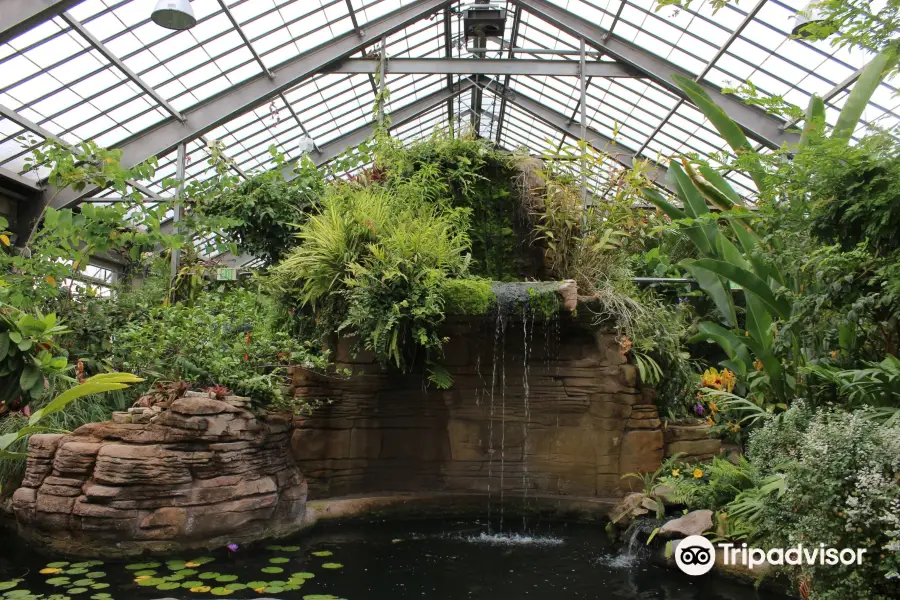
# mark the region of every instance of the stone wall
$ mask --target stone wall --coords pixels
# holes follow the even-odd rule
[[[689,424],[669,425],[665,431],[665,457],[671,457],[680,454],[680,459],[687,463],[711,460],[714,456],[718,456],[722,451],[722,440],[710,436],[710,426],[704,422],[699,424]]]
[[[234,397],[221,401],[188,392],[188,397],[175,400],[167,410],[115,415],[115,421],[85,425],[68,435],[33,435],[30,440],[25,479],[12,500],[20,534],[38,548],[74,556],[118,556],[151,553],[171,553],[197,548],[220,547],[231,542],[246,542],[290,534],[304,526],[307,487],[290,453],[290,419],[270,417],[262,421],[247,410],[247,400]]]
[[[295,394],[311,400],[333,401],[296,422],[293,444],[295,458],[309,481],[311,498],[392,492],[450,492],[490,494],[499,498],[501,487],[507,499],[544,496],[618,499],[633,482],[620,479],[623,473],[655,470],[662,461],[664,440],[652,389],[640,389],[635,368],[627,362],[613,333],[596,333],[567,315],[547,323],[508,319],[499,327],[494,319],[456,319],[448,322],[445,333],[449,337],[444,364],[455,380],[450,390],[437,390],[420,375],[398,375],[380,368],[369,355],[351,356],[349,341],[340,341],[335,357],[339,364],[355,373],[347,380],[326,378],[300,370],[294,371]]]

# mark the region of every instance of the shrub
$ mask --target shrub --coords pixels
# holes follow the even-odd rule
[[[852,412],[820,409],[814,413],[801,404],[791,408],[779,419],[771,419],[762,429],[751,436],[750,459],[760,468],[782,463],[786,478],[786,489],[778,501],[765,503],[758,514],[758,537],[769,547],[791,547],[800,543],[809,548],[821,544],[839,548],[864,548],[868,551],[861,566],[804,566],[795,568],[794,577],[809,582],[813,600],[885,600],[898,597],[900,585],[896,575],[900,562],[900,550],[897,546],[897,533],[900,528],[900,424],[889,426],[876,424],[867,410]]]

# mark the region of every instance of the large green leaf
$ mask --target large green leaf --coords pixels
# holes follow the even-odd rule
[[[701,85],[690,78],[682,75],[673,75],[673,79],[691,100],[710,121],[722,137],[736,153],[740,155],[755,156],[753,149],[740,127],[711,98]],[[766,187],[765,173],[761,163],[758,158],[750,160],[756,164],[749,167],[750,175],[760,191],[764,191]]]
[[[725,278],[698,265],[697,261],[686,259],[678,263],[690,272],[699,285],[711,298],[728,326],[737,327],[737,319],[732,295]]]
[[[777,297],[769,285],[755,274],[748,270],[727,262],[713,259],[700,259],[694,262],[694,266],[709,270],[726,278],[744,288],[746,292],[754,294],[776,315],[782,319],[789,319],[791,312],[791,304],[783,298]]]
[[[772,325],[773,321],[771,312],[760,299],[753,294],[747,294],[745,298],[746,302],[746,326],[751,338],[768,350],[772,345],[774,338],[772,330]]]
[[[734,332],[724,328],[718,324],[706,321],[700,323],[698,327],[698,333],[689,340],[692,343],[699,341],[712,341],[718,344],[730,359],[744,364],[745,369],[751,365],[752,361],[748,348],[743,342]]]
[[[663,211],[670,218],[674,220],[680,220],[687,219],[688,215],[683,211],[670,203],[657,191],[650,188],[642,188],[643,195],[652,203]],[[681,228],[684,232],[695,245],[701,253],[708,256],[712,254],[712,249],[709,244],[709,239],[702,229],[698,226]]]
[[[743,205],[743,200],[740,196],[719,172],[706,165],[701,164],[698,168],[703,177],[718,190],[724,194],[734,204],[739,205]]]
[[[681,165],[676,161],[672,160],[669,165],[668,174],[672,175],[675,183],[676,183],[683,195],[684,205],[685,211],[690,217],[697,218],[710,212],[706,200],[683,169]]]
[[[140,383],[144,380],[133,375],[122,373],[107,373],[93,376],[82,383],[67,390],[55,398],[44,407],[33,413],[29,420],[29,425],[34,425],[47,416],[63,410],[74,400],[88,395],[124,389],[128,388],[130,384]]]
[[[826,117],[824,100],[819,96],[814,94],[811,98],[805,114],[805,120],[799,144],[804,147],[808,146],[813,132],[818,130],[821,131],[825,124]]]
[[[858,124],[860,119],[872,96],[883,80],[888,71],[897,63],[900,53],[895,43],[877,55],[866,67],[858,79],[845,103],[832,133],[831,137],[849,139]]]
[[[768,376],[771,384],[776,393],[781,399],[785,398],[785,389],[783,371],[780,360],[764,347],[749,336],[742,341],[744,341],[763,366],[763,369]]]

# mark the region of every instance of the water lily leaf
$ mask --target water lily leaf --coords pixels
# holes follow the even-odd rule
[[[157,574],[157,570],[148,569],[146,570],[137,571],[133,574],[137,577],[144,576],[153,576]]]
[[[209,579],[214,579],[220,576],[220,573],[214,572],[207,572],[205,573],[200,573],[197,577],[204,580]]]
[[[334,563],[328,562],[330,563],[324,563],[321,567],[328,569],[338,569],[343,568],[343,565],[339,563]]]
[[[260,570],[265,573],[272,574],[283,573],[284,569],[280,567],[269,566],[271,567],[265,567]]]
[[[217,587],[210,590],[211,594],[219,596],[225,596],[230,595],[234,592],[224,587]]]
[[[82,567],[76,568],[70,568],[64,571],[66,574],[75,575],[80,575],[88,573],[88,568]]]
[[[60,568],[68,566],[71,563],[63,561],[59,561],[61,562],[55,562],[45,565],[49,568]]]
[[[274,557],[269,560],[270,563],[277,564],[283,564],[289,562],[290,559],[285,557]]]
[[[281,546],[280,549],[285,552],[295,552],[300,550],[302,548],[299,546]]]
[[[239,578],[235,575],[221,575],[215,579],[217,582],[221,582],[223,583],[236,581]]]
[[[93,564],[89,562],[85,561],[86,562],[80,562],[72,564],[71,567],[76,568],[85,568],[93,566]]]
[[[206,593],[210,591],[212,587],[206,586],[199,586],[192,588],[188,591],[198,593]]]
[[[80,587],[73,587],[75,588],[70,588],[67,590],[67,594],[72,595],[78,595],[90,591],[86,588]]]
[[[169,560],[166,564],[168,568],[174,571],[178,571],[184,569],[187,561],[181,560]]]
[[[284,547],[279,545],[271,545],[266,547],[266,550],[273,551],[283,551]]]
[[[163,579],[168,582],[179,582],[184,580],[186,576],[175,574],[164,577]]]
[[[225,588],[234,591],[238,591],[243,590],[247,588],[247,585],[240,583],[236,582],[234,583],[230,583],[225,586]]]
[[[86,574],[86,577],[93,579],[97,579],[102,578],[106,576],[106,572],[95,571],[94,572],[90,572]]]
[[[109,600],[113,597],[108,593],[98,593],[91,596],[91,600]]]
[[[322,557],[332,556],[334,554],[330,551],[325,550],[327,551],[317,551],[312,553],[313,556]]]
[[[90,587],[95,590],[105,589],[110,587],[110,584],[106,583],[95,583],[90,586]]]
[[[315,574],[310,572],[299,572],[292,574],[291,578],[304,579],[310,579],[315,577]]]
[[[9,580],[11,581],[0,582],[0,591],[4,591],[9,590],[17,586],[22,580],[20,579]]]
[[[202,557],[193,559],[184,564],[186,565],[184,566],[193,567],[199,566],[213,562],[215,559],[211,557]]]
[[[63,571],[61,568],[44,568],[39,571],[40,574],[55,574],[59,573]]]
[[[198,580],[194,580],[190,581],[182,582],[181,587],[185,589],[189,589],[203,586],[203,582]]]
[[[93,585],[94,581],[89,578],[85,578],[87,579],[81,579],[73,582],[73,585],[76,586],[81,587]]]
[[[138,585],[145,587],[155,587],[165,582],[162,578],[149,577],[149,578],[137,581]]]
[[[194,575],[198,572],[197,571],[193,569],[182,569],[176,571],[175,575],[186,576]]]
[[[32,592],[28,590],[12,590],[4,593],[4,598],[8,598],[12,599],[21,598],[32,596]]]
[[[251,581],[246,584],[248,588],[255,589],[262,588],[266,587],[267,583],[268,582],[260,581]]]
[[[299,590],[302,586],[303,580],[289,580],[287,584],[282,588],[286,591],[294,591]]]
[[[342,600],[341,598],[328,594],[314,594],[310,595],[305,595],[302,600]]]
[[[283,592],[284,591],[284,587],[276,586],[267,586],[264,591],[265,593],[270,594],[279,594]]]
[[[158,562],[145,562],[143,563],[138,563],[130,564],[125,567],[128,570],[136,571],[137,570],[154,569],[162,565]]]
[[[58,586],[68,585],[71,583],[71,579],[68,577],[57,577],[46,580],[48,581],[45,582],[51,585]]]
[[[156,586],[156,589],[163,591],[173,590],[181,587],[179,583],[171,582],[166,582]]]

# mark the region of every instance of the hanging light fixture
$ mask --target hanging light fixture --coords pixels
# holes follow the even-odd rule
[[[174,30],[186,30],[195,26],[197,22],[190,4],[190,0],[159,0],[151,16],[152,21],[161,27]]]
[[[795,16],[794,26],[791,33],[795,36],[802,38],[809,37],[812,33],[804,31],[807,25],[826,22],[827,20],[825,15],[818,5],[818,0],[814,0],[807,4],[802,11],[798,12]]]
[[[297,149],[301,154],[307,154],[312,152],[315,148],[315,144],[313,140],[309,137],[304,135],[299,139]]]

